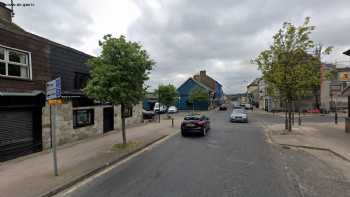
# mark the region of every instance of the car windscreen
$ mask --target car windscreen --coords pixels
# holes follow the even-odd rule
[[[186,120],[199,120],[202,118],[199,116],[187,116],[183,119]]]
[[[234,108],[233,113],[244,113],[242,114],[246,113],[244,109],[235,109]]]

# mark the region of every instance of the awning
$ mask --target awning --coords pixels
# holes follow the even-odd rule
[[[0,96],[36,96],[40,94],[44,94],[44,92],[43,91],[39,91],[25,92],[1,92],[0,90]]]
[[[349,56],[350,56],[350,49],[344,52],[342,53]]]

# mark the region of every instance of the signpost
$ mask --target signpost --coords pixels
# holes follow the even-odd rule
[[[55,176],[58,176],[57,154],[56,137],[56,130],[55,132],[56,126],[56,121],[57,105],[62,104],[61,95],[61,78],[57,78],[53,80],[48,82],[47,81],[46,98],[47,100],[51,110],[50,111],[52,119],[51,126],[52,142],[53,162],[54,172]]]
[[[336,97],[340,95],[341,95],[341,84],[332,84],[330,85],[331,91],[331,96],[332,100],[331,98],[332,102],[334,99],[334,106],[335,114],[335,118],[334,120],[336,125],[338,122],[338,116],[337,112]]]

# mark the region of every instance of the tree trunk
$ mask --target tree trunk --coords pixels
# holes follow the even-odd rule
[[[300,100],[298,102],[298,124],[300,127],[301,123],[301,113]]]
[[[295,102],[292,102],[292,125],[294,125],[295,121]]]
[[[291,108],[292,104],[292,102],[290,101],[288,101],[288,131],[291,132],[292,130],[292,116],[291,118],[292,114],[292,108],[291,110],[292,106]]]
[[[288,119],[287,112],[288,114],[287,104],[287,100],[285,103],[285,130],[288,130]]]
[[[125,105],[123,104],[121,104],[121,110],[122,126],[122,133],[123,141],[123,145],[126,145],[127,141],[126,143],[126,138],[125,123],[125,118],[124,113]]]

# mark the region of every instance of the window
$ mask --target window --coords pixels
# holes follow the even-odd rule
[[[84,88],[86,85],[89,78],[89,75],[84,73],[80,73],[76,72],[75,75],[75,86],[74,84],[75,89],[79,89],[79,90]]]
[[[21,78],[27,79],[31,79],[31,70],[30,57],[30,53],[4,47],[0,47],[0,76],[16,77]]]
[[[122,116],[125,118],[132,117],[132,113],[133,109],[132,106],[126,106],[124,109]]]
[[[83,109],[79,110],[74,110],[73,113],[73,128],[77,128],[86,126],[95,124],[94,123],[94,109]]]

